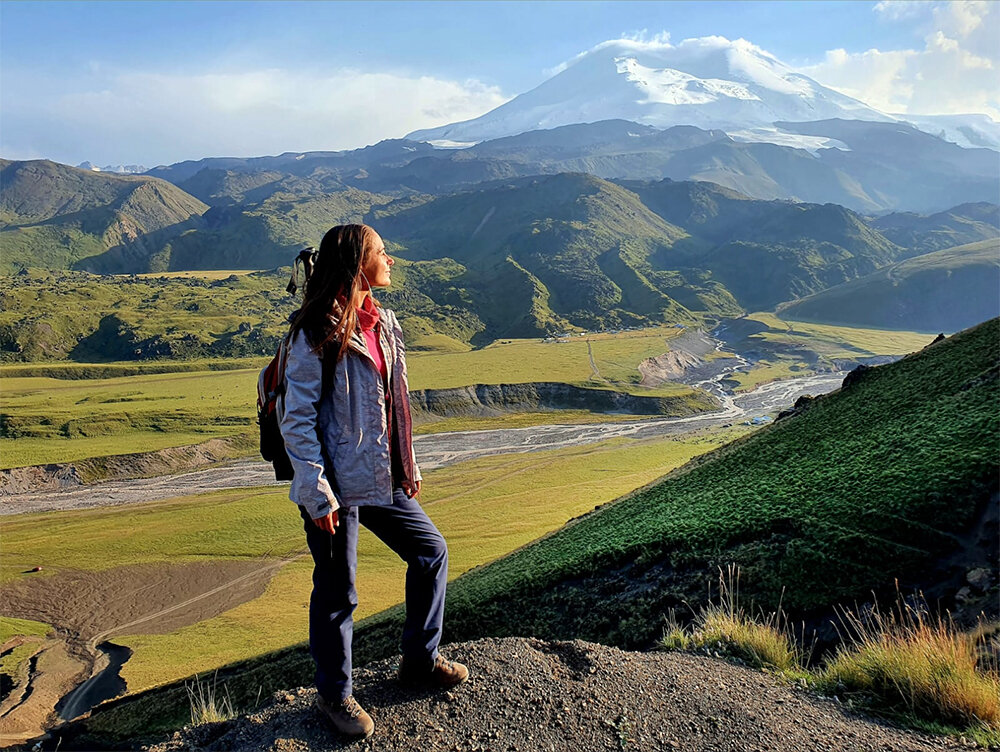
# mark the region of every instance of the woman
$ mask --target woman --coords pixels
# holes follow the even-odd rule
[[[340,732],[368,737],[373,731],[373,720],[352,697],[351,660],[358,524],[363,524],[406,561],[406,609],[399,676],[403,682],[447,688],[467,679],[465,666],[447,661],[439,653],[447,575],[447,549],[444,539],[416,500],[422,479],[414,457],[402,331],[392,311],[381,308],[371,295],[371,287],[389,287],[393,262],[377,232],[366,225],[342,225],[329,230],[307,268],[303,305],[293,318],[289,338],[281,431],[294,472],[289,498],[299,505],[315,567],[310,605],[310,650],[316,664],[317,705]]]

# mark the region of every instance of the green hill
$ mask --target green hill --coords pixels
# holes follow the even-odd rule
[[[79,169],[43,160],[23,162],[0,160],[0,244],[3,248],[0,271],[12,271],[25,266],[55,268],[81,267],[99,271],[125,271],[141,258],[143,270],[157,265],[156,254],[167,240],[185,231],[202,225],[201,216],[209,207],[166,181],[144,176],[120,176]]]
[[[583,328],[593,330],[674,323],[691,324],[773,307],[867,275],[913,253],[890,240],[856,213],[837,205],[755,200],[712,183],[661,181],[608,181],[582,172],[510,178],[488,156],[418,156],[406,163],[407,144],[387,144],[372,151],[252,159],[256,172],[229,159],[179,168],[180,182],[212,206],[170,184],[147,177],[106,176],[46,162],[4,163],[3,216],[4,272],[24,265],[114,273],[228,269],[272,269],[286,264],[301,247],[316,244],[330,225],[364,221],[376,227],[399,256],[397,285],[385,301],[412,317],[410,326],[429,342],[443,336],[457,346],[482,344],[503,337],[531,337]],[[376,187],[386,170],[398,175],[427,163],[435,169],[466,169],[473,188],[437,197],[397,183],[378,193],[344,185],[343,179]],[[988,232],[992,204],[952,209],[970,233]],[[896,236],[920,244],[944,220],[927,218],[918,234],[911,217],[896,217],[910,232]],[[646,135],[695,150],[689,132]],[[601,156],[601,143],[583,143],[587,158]],[[540,136],[518,146],[530,154]],[[430,179],[434,170],[411,173]]]
[[[874,271],[898,258],[904,251],[865,223],[859,215],[839,205],[754,200],[712,183],[663,181],[653,182],[628,181],[621,184],[637,194],[649,209],[689,232],[693,239],[674,246],[682,254],[675,258],[664,255],[658,259],[660,264],[699,269],[712,275],[746,310],[768,310],[781,301],[782,296],[799,297]]]
[[[418,261],[451,258],[466,270],[454,283],[464,288],[474,311],[486,323],[486,336],[529,336],[581,326],[589,328],[614,327],[652,321],[691,321],[696,318],[669,293],[684,283],[677,274],[654,268],[650,257],[687,235],[643,206],[636,195],[609,182],[583,174],[566,174],[515,180],[439,198],[405,210],[373,218],[382,235],[403,246],[402,257]]]
[[[540,282],[548,292],[548,306],[553,315],[571,324],[590,328],[627,325],[644,320],[687,321],[690,317],[732,315],[742,310],[766,310],[785,300],[815,292],[871,272],[894,261],[903,251],[869,226],[858,215],[840,206],[752,200],[720,186],[693,182],[609,182],[583,173],[514,179],[428,201],[414,208],[374,218],[383,235],[403,245],[406,259],[452,258],[468,270],[458,283],[477,291],[476,300],[484,303],[492,296],[482,277],[492,280],[503,268],[508,256]],[[493,320],[511,321],[510,312],[478,312],[493,333]]]
[[[993,239],[921,255],[893,264],[874,273],[780,307],[781,314],[798,320],[887,329],[908,327],[921,331],[954,332],[1000,313],[1000,239]]]
[[[1000,206],[991,203],[982,202],[959,205],[945,211],[927,215],[905,212],[892,213],[872,220],[871,225],[892,241],[908,249],[908,255],[915,255],[1000,237]]]
[[[278,271],[231,276],[226,279],[105,277],[82,272],[30,270],[5,278],[0,293],[0,361],[32,361],[71,360],[97,362],[162,358],[238,357],[272,355],[287,327],[287,317],[298,302],[284,291],[288,268]]]
[[[781,597],[793,620],[813,614],[832,615],[831,606],[891,593],[896,579],[904,593],[916,586],[943,596],[940,607],[948,607],[972,565],[995,568],[996,524],[985,522],[995,510],[1000,475],[996,450],[1000,437],[1000,320],[993,319],[889,365],[854,372],[839,391],[810,401],[794,415],[695,460],[665,478],[567,524],[563,529],[455,580],[448,588],[446,641],[506,635],[585,639],[622,646],[650,646],[659,638],[667,609],[703,603],[706,583],[716,577],[718,567],[732,562],[742,567],[741,598],[774,609]],[[110,703],[84,723],[88,734],[129,736],[185,724],[189,706],[182,686],[177,685]],[[302,646],[219,672],[237,704],[250,704],[258,692],[310,683],[313,665]],[[359,624],[355,634],[355,663],[396,654],[404,611],[398,606]],[[982,549],[969,542],[984,539]]]

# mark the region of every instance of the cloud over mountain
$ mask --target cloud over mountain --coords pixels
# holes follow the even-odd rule
[[[922,47],[892,50],[871,49],[861,52],[849,52],[844,49],[829,50],[821,62],[801,69],[804,73],[845,94],[862,100],[884,111],[911,114],[945,114],[984,113],[1000,120],[1000,55],[996,41],[1000,36],[1000,4],[964,0],[949,3],[919,2],[915,3],[881,2],[874,7],[876,18],[883,22],[910,25],[917,38],[923,41]]]

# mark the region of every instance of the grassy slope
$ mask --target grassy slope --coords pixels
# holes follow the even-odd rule
[[[928,562],[947,552],[997,485],[996,445],[1000,438],[997,361],[1000,356],[1000,321],[995,319],[902,360],[864,373],[852,386],[819,399],[803,414],[766,428],[694,461],[666,479],[570,523],[558,532],[458,579],[449,589],[446,640],[459,640],[485,635],[528,634],[544,637],[578,637],[629,646],[649,644],[659,636],[664,613],[683,598],[694,599],[719,564],[733,561],[744,568],[743,596],[773,607],[786,586],[785,606],[797,612],[862,596],[899,578],[903,586],[918,580]],[[182,720],[185,707],[180,689],[135,699],[94,715],[87,724],[94,732],[131,734],[169,720],[166,709],[174,702],[174,723]],[[311,662],[304,651],[292,650],[235,668],[226,676],[237,697],[252,699],[260,685],[308,683]],[[357,662],[395,652],[403,612],[398,607],[365,621],[357,631]]]
[[[748,319],[766,324],[770,328],[763,336],[776,341],[791,342],[805,342],[818,354],[828,359],[881,355],[904,355],[920,349],[931,341],[927,334],[913,331],[842,326],[799,321],[789,317],[780,317],[774,314],[760,312],[748,315]]]
[[[280,271],[230,275],[223,279],[100,277],[84,273],[32,271],[5,279],[0,297],[0,360],[11,361],[102,361],[174,358],[271,356],[286,327],[287,316],[296,306],[296,300],[283,291],[288,276]]]
[[[925,254],[893,264],[867,276],[833,287],[778,309],[782,314],[795,319],[859,326],[892,328],[902,326],[919,330],[953,332],[1000,313],[1000,239],[992,239]]]
[[[92,172],[43,160],[20,162],[0,161],[0,228],[0,240],[4,248],[0,271],[9,272],[22,266],[46,266],[50,268],[66,268],[81,264],[104,270],[118,265],[120,271],[129,270],[135,256],[152,256],[169,238],[190,227],[198,225],[207,205],[168,182],[146,176],[123,176]]]

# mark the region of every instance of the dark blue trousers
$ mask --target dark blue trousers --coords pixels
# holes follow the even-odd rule
[[[309,615],[310,650],[316,665],[316,686],[321,696],[332,702],[341,701],[352,693],[352,659],[353,613],[358,603],[355,585],[357,558],[356,553],[359,523],[370,530],[406,562],[405,599],[406,611],[401,648],[406,660],[432,662],[436,657],[442,629],[447,576],[448,553],[445,541],[416,499],[409,499],[401,489],[395,488],[392,506],[341,507],[338,511],[339,526],[333,536],[318,528],[300,506],[308,543],[315,565]]]

